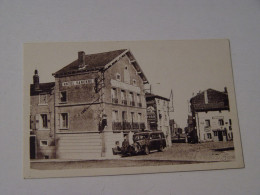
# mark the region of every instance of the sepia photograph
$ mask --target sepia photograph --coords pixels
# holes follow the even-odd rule
[[[24,103],[23,107],[24,111],[24,149],[24,178],[66,177],[149,173],[239,168],[244,166],[236,104],[229,40],[186,40],[93,42],[24,43]]]

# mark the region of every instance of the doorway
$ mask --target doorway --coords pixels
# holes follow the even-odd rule
[[[36,157],[36,136],[30,136],[30,159],[35,159]]]
[[[223,141],[223,132],[222,131],[218,131],[218,139],[219,141]]]

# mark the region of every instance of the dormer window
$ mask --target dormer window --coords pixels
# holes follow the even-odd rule
[[[121,76],[118,72],[116,75],[116,80],[121,81]]]

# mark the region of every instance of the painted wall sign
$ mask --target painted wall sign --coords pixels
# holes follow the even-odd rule
[[[86,84],[90,84],[94,83],[94,79],[88,79],[86,80],[73,81],[63,82],[62,85],[64,87],[68,86],[81,85]]]
[[[212,119],[224,119],[224,116],[213,116]]]

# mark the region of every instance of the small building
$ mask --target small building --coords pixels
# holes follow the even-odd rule
[[[190,103],[193,120],[193,127],[194,131],[191,133],[198,142],[213,141],[227,141],[233,139],[232,126],[232,120],[230,112],[229,102],[227,88],[222,92],[212,89],[208,89],[204,91],[200,92],[195,96],[191,98]]]
[[[150,130],[155,130],[153,131],[159,130],[163,131],[166,137],[168,147],[172,145],[171,140],[170,122],[169,111],[169,104],[170,100],[167,98],[157,95],[155,95],[151,93],[146,93],[145,96],[146,96],[147,112],[147,116],[148,126]]]
[[[55,149],[55,140],[54,117],[54,90],[55,84],[54,82],[44,83],[39,83],[39,77],[38,72],[36,69],[33,78],[33,84],[30,85],[30,159],[43,158],[47,159],[50,158],[56,158]]]
[[[144,86],[148,81],[141,68],[136,60],[130,50],[126,49],[86,55],[84,51],[78,52],[78,58],[58,71],[52,74],[55,78],[55,82],[47,84],[38,84],[41,90],[35,93],[32,87],[37,85],[34,83],[31,87],[31,98],[32,102],[41,101],[41,97],[46,94],[49,102],[45,107],[33,103],[31,107],[31,115],[35,116],[39,114],[38,118],[32,117],[32,123],[37,123],[42,124],[41,118],[46,111],[48,127],[44,126],[44,130],[45,135],[40,134],[39,128],[34,130],[34,134],[41,140],[47,140],[46,150],[53,145],[54,156],[59,159],[86,159],[94,157],[107,157],[112,155],[112,148],[117,144],[121,145],[125,135],[130,138],[133,133],[146,129],[147,125],[146,103],[144,91]],[[39,154],[36,158],[43,158]],[[39,148],[36,147],[37,154]],[[47,139],[48,135],[52,137]],[[40,137],[44,136],[44,139]]]

